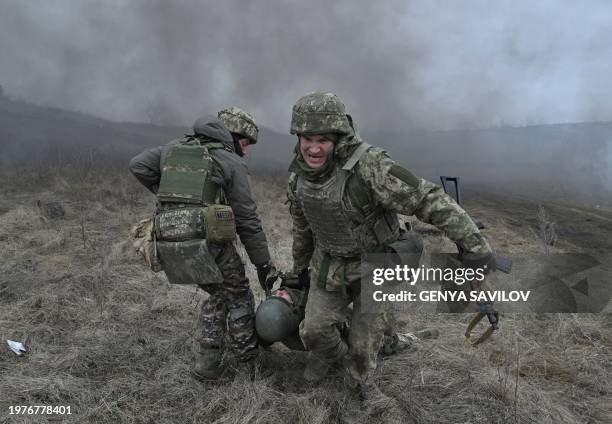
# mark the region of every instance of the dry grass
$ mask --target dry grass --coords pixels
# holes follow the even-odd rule
[[[1,175],[0,218],[0,339],[0,423],[47,422],[47,417],[8,416],[8,405],[70,405],[74,414],[64,422],[121,423],[344,423],[382,422],[382,417],[368,417],[356,396],[344,387],[342,376],[335,372],[322,385],[310,386],[299,379],[307,356],[275,346],[260,356],[253,381],[239,367],[236,376],[220,383],[198,383],[190,377],[194,325],[203,295],[190,286],[170,286],[164,277],[149,272],[130,251],[127,236],[128,227],[150,211],[154,199],[123,172],[100,174],[69,172],[11,174]],[[475,349],[465,344],[463,334],[468,316],[430,314],[404,317],[408,331],[435,326],[442,333],[437,340],[421,341],[414,351],[381,360],[377,377],[384,392],[399,400],[405,413],[421,423],[606,423],[612,415],[611,380],[612,319],[610,315],[537,315],[505,316],[493,341]],[[284,201],[284,175],[254,175],[253,184],[274,259],[282,269],[290,266],[290,221]],[[532,223],[523,225],[499,216],[498,202],[485,200],[472,202],[480,217],[494,227],[492,233],[504,237],[493,241],[497,248],[504,244],[522,251],[541,249],[534,213]],[[54,220],[44,216],[36,202],[61,201],[67,214]],[[30,353],[18,358],[3,346],[6,338],[25,341]],[[428,236],[428,247],[448,248],[440,235],[425,226],[415,227]],[[262,297],[251,266],[247,269],[257,296]],[[560,227],[559,249],[567,246]]]

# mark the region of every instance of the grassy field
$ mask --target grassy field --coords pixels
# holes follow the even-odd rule
[[[585,315],[564,314],[504,316],[500,329],[489,342],[477,348],[467,345],[462,335],[470,316],[432,314],[401,317],[406,332],[435,327],[441,332],[438,339],[418,341],[412,350],[380,361],[377,376],[382,391],[400,401],[404,417],[367,416],[356,395],[344,387],[342,375],[333,372],[322,385],[311,386],[300,379],[307,355],[276,346],[264,351],[258,361],[254,380],[241,373],[221,383],[199,383],[189,376],[194,344],[194,326],[204,294],[191,286],[170,286],[162,274],[153,274],[134,256],[128,236],[129,227],[150,212],[155,200],[124,169],[103,171],[73,169],[68,171],[6,172],[0,175],[0,423],[52,422],[95,423],[337,423],[408,422],[408,417],[419,423],[612,423],[612,314]],[[466,209],[490,225],[489,238],[496,248],[508,254],[542,252],[537,219],[538,204],[523,198],[502,198],[485,194],[466,196]],[[612,252],[612,210],[581,205],[545,204],[557,224],[559,239],[553,249],[559,252],[586,251],[595,254]],[[274,261],[283,269],[291,265],[290,218],[284,200],[284,175],[254,174],[253,183]],[[71,405],[72,416],[10,416],[10,405]],[[414,228],[424,235],[429,249],[450,249],[440,233],[420,223]],[[6,348],[5,338],[25,342],[29,353],[19,358]],[[259,302],[263,297],[250,264],[247,271]],[[65,215],[54,217],[48,202],[59,202]]]

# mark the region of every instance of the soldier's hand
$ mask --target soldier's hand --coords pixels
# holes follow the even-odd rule
[[[276,268],[271,261],[267,263],[257,267],[257,273],[259,282],[263,290],[267,292],[272,288],[275,282],[278,278],[278,272]]]
[[[310,286],[310,279],[309,270],[310,269],[306,268],[298,274],[298,282],[301,288],[309,288]]]
[[[473,269],[484,269],[485,274],[496,270],[496,261],[495,256],[492,252],[484,255],[477,255],[470,253],[463,253],[465,252],[459,254],[459,259],[462,263],[463,267]]]

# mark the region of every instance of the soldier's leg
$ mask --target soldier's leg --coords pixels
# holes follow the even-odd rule
[[[200,345],[204,348],[222,348],[225,332],[225,325],[227,311],[223,295],[222,287],[219,285],[209,285],[205,286],[201,285],[199,287],[208,293],[209,297],[203,301],[199,319],[200,335],[199,339]]]
[[[346,319],[346,308],[351,299],[339,292],[329,292],[313,284],[310,290],[304,319],[300,325],[300,336],[305,346],[311,353],[304,376],[308,381],[316,381],[322,379],[326,374],[327,370],[332,363],[342,360],[348,350],[348,346],[341,336],[341,328]]]
[[[222,288],[220,284],[213,285],[200,285],[200,287],[210,295],[203,301],[198,324],[200,333],[198,338],[199,344],[195,359],[195,363],[193,373],[197,378],[206,380],[218,378],[222,374],[221,364],[222,352],[225,329],[225,318],[227,313]]]
[[[244,265],[233,244],[227,244],[222,247],[215,258],[224,279],[222,287],[223,291],[223,297],[227,310],[227,333],[229,346],[240,361],[247,361],[257,356],[258,352],[258,342],[255,329],[254,298],[249,286],[249,281],[246,277]]]
[[[349,386],[359,390],[365,406],[369,413],[378,415],[382,413],[400,416],[400,409],[396,400],[383,393],[374,380],[374,372],[376,368],[376,359],[386,332],[391,328],[394,318],[392,312],[387,310],[373,313],[362,313],[360,298],[354,297],[353,314],[349,337],[349,354],[345,366]]]
[[[384,311],[369,313],[362,313],[360,299],[356,297],[353,304],[353,311],[349,336],[349,359],[347,363],[347,370],[352,383],[355,386],[365,384],[371,377],[376,368],[376,360],[382,344],[385,333],[389,333],[393,325],[394,318],[391,311]]]

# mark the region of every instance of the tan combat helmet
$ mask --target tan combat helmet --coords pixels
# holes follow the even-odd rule
[[[291,126],[290,130],[291,134],[321,134],[332,133],[349,134],[353,131],[343,103],[335,94],[328,92],[312,92],[300,98],[293,107]]]
[[[251,145],[257,143],[258,133],[258,128],[252,115],[236,107],[229,107],[218,112],[218,117],[230,132],[236,133],[249,139]]]

